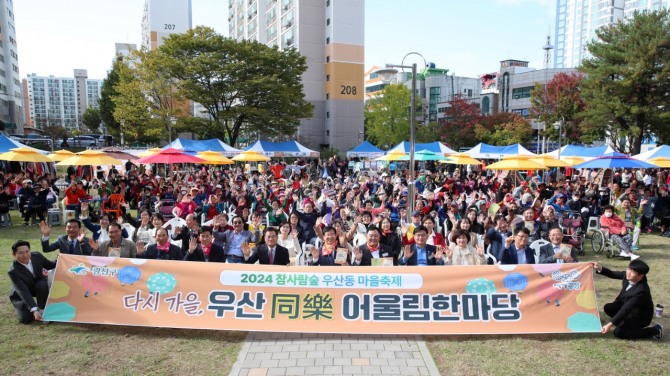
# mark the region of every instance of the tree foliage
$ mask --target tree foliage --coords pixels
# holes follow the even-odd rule
[[[473,146],[480,142],[475,135],[474,129],[475,125],[479,123],[482,117],[480,109],[478,104],[470,102],[459,96],[448,101],[449,105],[445,111],[445,116],[441,121],[442,129],[441,127],[442,141],[448,143],[452,149],[457,150],[462,147]]]
[[[383,96],[379,96],[370,99],[366,102],[365,111],[365,133],[368,140],[377,145],[390,147],[395,145],[402,141],[409,139],[410,129],[410,111],[411,91],[405,85],[399,84],[391,84],[385,86]]]
[[[476,138],[482,142],[493,145],[499,146],[510,145],[518,143],[523,144],[527,143],[533,135],[533,131],[528,120],[524,119],[521,115],[513,113],[502,113],[492,116],[486,116],[482,117],[480,122],[474,127],[474,133]]]
[[[101,121],[102,121],[99,109],[92,107],[88,107],[83,115],[82,121],[85,126],[92,132],[97,133],[99,130]]]
[[[581,92],[588,107],[583,114],[588,127],[592,132],[609,138],[615,148],[625,152],[636,153],[640,151],[642,139],[653,134],[659,137],[661,141],[668,140],[670,133],[669,119],[670,111],[668,96],[670,89],[670,12],[666,10],[637,12],[629,20],[596,30],[597,39],[587,45],[591,57],[584,60],[580,69],[585,75]]]
[[[157,64],[165,69],[165,74],[174,80],[177,95],[197,102],[203,106],[212,120],[209,132],[214,137],[227,138],[234,146],[243,129],[270,137],[295,133],[300,119],[312,117],[312,105],[304,100],[301,76],[307,69],[305,58],[294,49],[280,51],[275,47],[269,47],[257,42],[245,41],[239,42],[219,35],[211,28],[199,26],[184,33],[170,35],[159,49]]]
[[[151,107],[150,102],[142,89],[142,83],[137,75],[137,70],[128,66],[123,62],[118,69],[119,80],[115,88],[119,95],[112,97],[115,108],[113,116],[121,125],[125,140],[129,142],[141,141],[142,142],[154,142],[160,140],[164,135],[164,129],[162,125],[162,119],[158,118],[152,118],[149,108]]]
[[[427,124],[423,124],[417,125],[415,138],[417,143],[431,143],[435,141],[439,141],[441,138],[442,131],[441,127],[439,123],[434,121]]]
[[[111,70],[108,73],[101,86],[101,96],[98,101],[101,120],[105,123],[107,129],[111,135],[118,137],[119,135],[120,124],[115,120],[114,115],[115,105],[113,101],[114,97],[118,96],[118,93],[115,88],[119,80],[119,70],[123,63],[120,57],[115,60]]]
[[[546,85],[546,91],[544,84],[536,83],[531,93],[531,114],[533,118],[545,124],[545,135],[552,140],[558,140],[558,130],[553,125],[559,121],[564,121],[561,130],[568,143],[585,141],[581,136],[588,136],[582,123],[583,119],[579,116],[587,107],[580,94],[580,86],[583,80],[583,75],[572,73],[557,73]]]

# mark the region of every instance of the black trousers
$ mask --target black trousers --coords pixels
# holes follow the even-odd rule
[[[649,322],[643,322],[632,319],[626,319],[623,323],[617,326],[614,331],[615,337],[622,339],[649,339],[658,334],[658,329],[652,327],[648,327]],[[617,303],[609,303],[604,306],[604,310],[607,315],[613,318],[621,308],[621,305]]]
[[[29,208],[25,210],[24,215],[24,220],[27,224],[28,223],[33,213],[34,213],[38,216],[40,221],[44,221],[45,219],[46,206],[35,206]]]
[[[36,297],[37,304],[39,309],[44,309],[48,298],[49,290],[47,279],[46,278],[41,280],[36,283],[33,289],[31,289],[31,294]],[[23,302],[13,302],[14,307],[16,311],[19,322],[23,324],[28,324],[34,320],[34,314],[30,310],[28,306]]]

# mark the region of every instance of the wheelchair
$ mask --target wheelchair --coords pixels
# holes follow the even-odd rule
[[[618,248],[611,239],[609,229],[599,225],[597,229],[593,229],[591,237],[591,241],[592,249],[594,253],[599,254],[605,251],[606,258],[620,257],[620,253]]]
[[[585,233],[582,227],[582,218],[579,212],[573,211],[565,211],[559,223],[564,235],[564,241],[573,247],[578,255],[585,255],[584,246]]]

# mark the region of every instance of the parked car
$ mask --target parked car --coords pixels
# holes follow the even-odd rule
[[[86,147],[97,146],[99,143],[97,139],[93,137],[89,136],[75,136],[67,139],[67,142],[70,147]]]
[[[23,135],[18,141],[26,145],[32,145],[42,143],[49,145],[51,145],[51,139],[48,137],[42,135],[34,134],[30,134],[26,135]]]

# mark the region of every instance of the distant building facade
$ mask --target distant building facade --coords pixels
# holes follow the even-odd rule
[[[312,118],[301,120],[296,136],[298,141],[313,149],[324,147],[347,150],[356,145],[363,128],[363,105],[365,96],[364,71],[364,26],[365,4],[359,0],[229,0],[229,36],[238,40],[254,40],[269,46],[276,46],[280,49],[296,48],[307,60],[307,70],[302,77],[305,97],[314,107]]]
[[[0,1],[0,121],[2,121],[5,131],[9,133],[23,133],[24,117],[24,109],[22,87],[19,71],[17,39],[14,20],[13,5],[13,0]]]
[[[69,131],[81,128],[83,115],[88,107],[98,108],[98,102],[103,79],[87,79],[87,71],[83,69],[75,69],[72,77],[39,76],[30,73],[24,81],[24,86],[27,92],[25,106],[28,110],[28,120],[26,124],[39,130],[49,126],[62,126]]]
[[[670,7],[670,0],[556,0],[556,7],[555,37],[556,45],[554,63],[554,68],[575,68],[579,66],[584,58],[588,56],[587,45],[596,36],[595,31],[601,27],[614,24],[626,18],[632,17],[634,11],[657,10]]]

